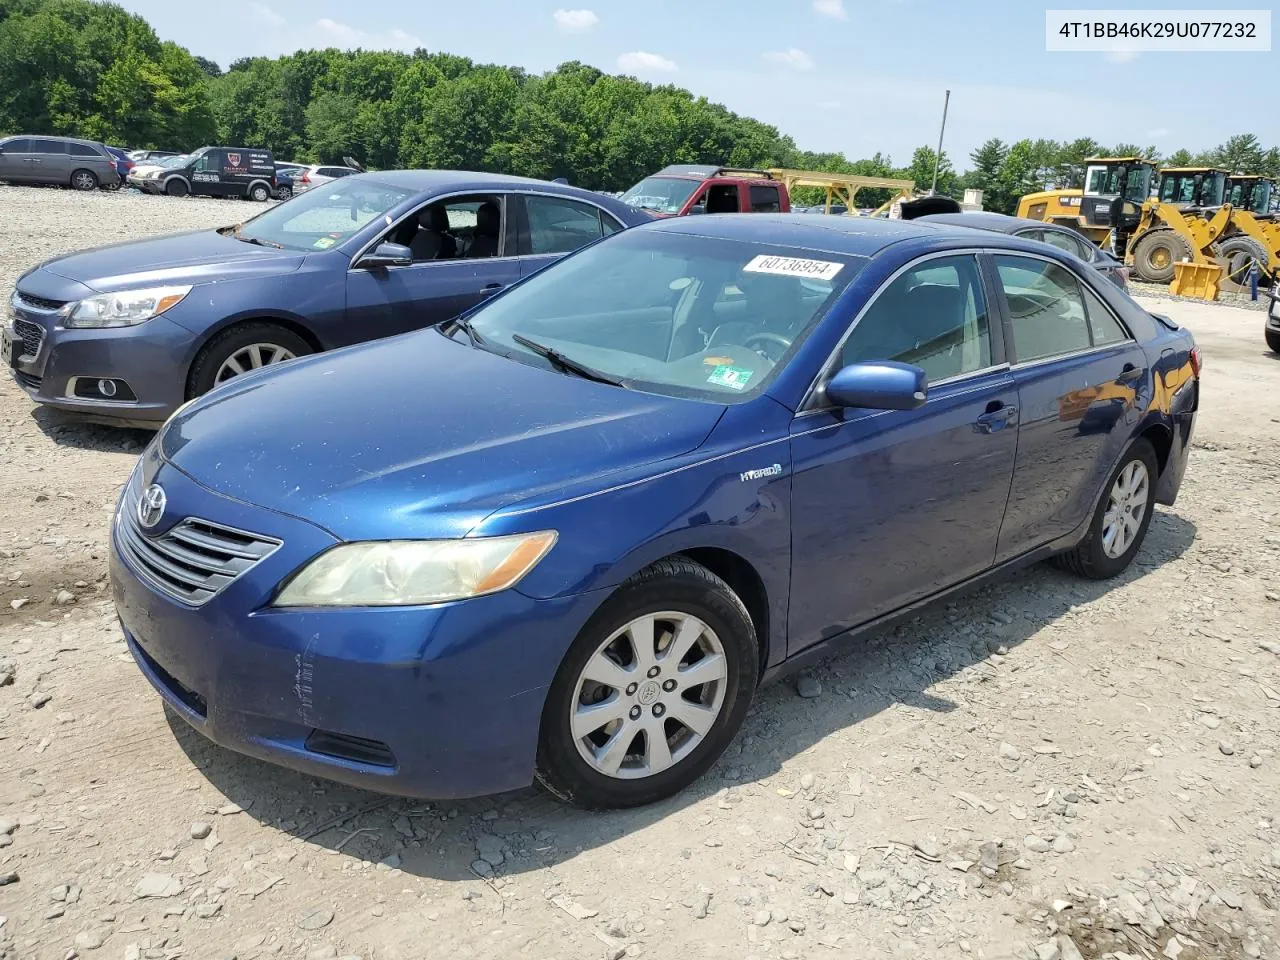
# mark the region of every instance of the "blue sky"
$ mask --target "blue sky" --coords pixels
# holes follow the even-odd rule
[[[1194,150],[1212,147],[1234,133],[1254,132],[1267,146],[1280,143],[1280,117],[1268,100],[1240,92],[1265,90],[1280,66],[1277,53],[1048,53],[1044,51],[1045,7],[1090,9],[1151,8],[1151,3],[1068,0],[1050,4],[1013,0],[741,0],[717,3],[659,0],[387,0],[373,5],[330,0],[222,0],[212,5],[174,3],[170,0],[123,0],[123,6],[146,17],[160,34],[226,66],[235,58],[326,46],[439,50],[540,72],[572,59],[655,82],[671,82],[774,125],[805,149],[841,151],[854,159],[884,151],[901,165],[917,145],[936,143],[944,90],[952,89],[945,148],[959,169],[967,168],[969,151],[989,136],[1067,139],[1090,135],[1108,144],[1124,141],[1155,145],[1166,154],[1182,146]],[[1225,4],[1163,1],[1162,8],[1201,9]]]

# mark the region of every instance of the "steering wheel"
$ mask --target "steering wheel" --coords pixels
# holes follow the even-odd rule
[[[778,334],[770,332],[757,332],[746,337],[743,342],[745,346],[753,350],[766,359],[776,363],[792,344],[791,340]],[[776,350],[761,349],[765,345],[773,346]],[[755,346],[758,342],[762,346]]]

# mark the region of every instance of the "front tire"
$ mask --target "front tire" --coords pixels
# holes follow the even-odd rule
[[[188,195],[189,189],[186,183],[180,179],[176,178],[165,184],[164,191],[167,196],[174,197],[184,197]]]
[[[201,351],[192,366],[188,382],[187,399],[202,395],[215,387],[244,373],[313,353],[311,346],[297,334],[276,324],[264,322],[250,322],[231,327],[214,337]]]
[[[1106,489],[1085,537],[1072,549],[1056,558],[1060,566],[1082,577],[1099,580],[1115,577],[1127,568],[1141,547],[1153,516],[1155,487],[1158,475],[1158,462],[1152,444],[1144,438],[1134,440],[1109,478]]]
[[[536,765],[536,778],[558,798],[588,809],[617,809],[649,804],[677,794],[704,774],[718,759],[742,725],[757,683],[758,643],[752,620],[742,601],[723,580],[694,562],[679,557],[658,562],[627,580],[588,621],[568,651],[549,690],[542,717]]]
[[[1175,275],[1175,264],[1192,255],[1190,245],[1184,237],[1168,227],[1149,231],[1139,239],[1134,248],[1134,269],[1140,280],[1148,282],[1169,283]]]
[[[1265,332],[1265,340],[1270,350],[1280,355],[1280,331],[1276,331],[1268,329]]]

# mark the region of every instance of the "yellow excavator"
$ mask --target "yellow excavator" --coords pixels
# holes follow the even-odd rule
[[[1099,246],[1107,247],[1118,213],[1127,209],[1131,217],[1148,198],[1156,167],[1139,156],[1091,158],[1085,161],[1084,187],[1042,191],[1025,195],[1020,199],[1016,213],[1018,217],[1054,223],[1075,229]],[[1123,255],[1125,249],[1117,244],[1116,255]]]

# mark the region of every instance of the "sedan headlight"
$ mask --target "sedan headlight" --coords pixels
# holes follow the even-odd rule
[[[492,594],[512,587],[542,559],[558,539],[555,530],[491,538],[425,541],[390,541],[349,543],[332,548],[312,561],[288,582],[273,605],[280,607],[329,606],[390,606],[431,604]]]
[[[189,285],[148,288],[93,296],[66,305],[59,311],[67,328],[103,328],[132,326],[161,315],[181,301],[193,288]]]

